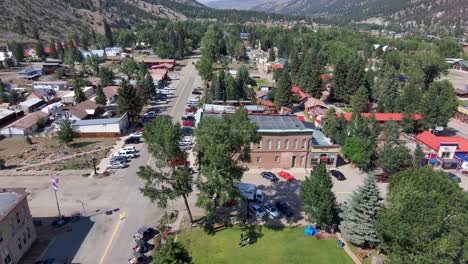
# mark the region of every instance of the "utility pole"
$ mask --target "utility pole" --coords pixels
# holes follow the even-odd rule
[[[57,195],[58,185],[58,181],[59,183],[58,179],[57,179],[53,177],[51,177],[52,184],[52,188],[54,191],[54,193],[56,201],[57,209],[58,209],[59,219],[63,218],[62,217],[61,213],[58,199]]]
[[[96,168],[96,160],[94,156],[92,156],[92,159],[94,171],[94,175],[97,175],[98,174]]]

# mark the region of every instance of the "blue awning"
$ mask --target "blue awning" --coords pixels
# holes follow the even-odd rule
[[[468,162],[468,153],[455,153],[455,158],[463,161]]]

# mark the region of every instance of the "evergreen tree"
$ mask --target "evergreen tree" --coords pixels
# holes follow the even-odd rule
[[[422,148],[418,147],[414,150],[413,157],[413,166],[415,167],[419,167],[423,165],[424,163],[425,156],[426,156]]]
[[[1,79],[0,80],[0,101],[3,102],[7,102],[8,100],[8,96],[5,90],[4,85]]]
[[[205,84],[206,85],[210,79],[211,80],[213,77],[213,61],[211,60],[207,57],[204,56],[197,62],[196,67],[202,79],[204,80]]]
[[[242,97],[239,96],[240,89],[239,88],[238,82],[232,76],[228,74],[225,79],[226,92],[226,96],[227,100],[238,100],[242,98]]]
[[[100,83],[101,86],[104,87],[113,85],[114,74],[112,70],[112,69],[105,67],[100,67],[99,71]]]
[[[387,143],[394,144],[399,144],[400,142],[399,138],[400,134],[400,130],[399,125],[397,122],[391,121],[389,122],[385,122],[384,126],[383,127],[383,133],[385,138],[385,142]]]
[[[304,210],[310,221],[316,223],[320,226],[332,224],[335,224],[337,220],[336,199],[334,192],[332,190],[333,183],[324,163],[319,163],[308,178],[307,176],[301,188],[300,196],[304,205]]]
[[[274,89],[276,89],[275,94],[275,105],[278,109],[282,106],[289,106],[292,102],[293,97],[292,94],[291,90],[292,86],[290,75],[287,67],[286,67],[281,70],[281,77],[279,80],[278,86]]]
[[[238,90],[236,92],[236,98],[237,98],[241,99],[246,98],[246,91],[250,82],[250,79],[249,72],[246,66],[242,65],[239,69],[236,76],[237,86]]]
[[[378,238],[375,226],[376,217],[379,210],[382,206],[382,199],[374,177],[375,176],[369,175],[364,179],[364,184],[358,187],[353,193],[349,202],[345,207],[342,214],[339,215],[342,219],[340,226],[340,229],[343,234],[344,238],[351,242],[353,244],[362,247],[367,247],[374,248],[380,241]]]
[[[399,87],[399,75],[397,71],[393,66],[389,65],[384,65],[381,71],[381,75],[376,86],[377,91],[376,91],[378,99],[378,108],[379,112],[392,112],[396,111],[398,107]]]
[[[42,60],[45,59],[46,55],[44,51],[44,47],[41,41],[37,41],[39,42],[36,42],[35,49],[36,54],[38,58]]]
[[[368,112],[368,96],[367,89],[363,86],[361,86],[356,93],[352,96],[351,103],[353,111],[353,114],[360,114],[364,112]]]
[[[404,170],[412,165],[412,157],[408,148],[404,145],[398,145],[390,143],[386,143],[383,147],[379,154],[378,162],[380,167],[386,172],[393,174]]]
[[[225,78],[225,74],[224,70],[220,70],[222,71],[219,71],[216,79],[214,83],[212,88],[214,91],[214,100],[220,100],[225,101],[226,99],[226,93]]]
[[[270,62],[274,62],[276,59],[276,57],[275,52],[273,48],[272,47],[269,51],[269,54],[268,59]]]
[[[143,81],[143,89],[145,90],[145,94],[147,94],[148,98],[145,99],[148,100],[150,96],[152,96],[156,95],[156,89],[153,78],[152,77],[150,74],[146,74],[146,75]]]
[[[138,65],[137,64],[134,60],[133,58],[125,58],[121,63],[121,72],[125,74],[126,76],[130,78],[136,71],[138,69]]]
[[[183,244],[179,242],[175,242],[173,238],[169,238],[163,246],[159,250],[155,251],[153,260],[152,264],[191,264],[193,263],[188,251],[184,248]]]
[[[75,78],[73,81],[73,82],[74,100],[76,104],[78,104],[86,100],[87,99],[82,88],[78,79],[79,78]]]
[[[346,90],[347,90],[346,86],[347,82],[346,83],[348,71],[347,59],[343,57],[339,59],[339,60],[335,66],[335,71],[334,82],[331,91],[333,98],[340,101],[345,101],[348,95]]]
[[[12,56],[19,62],[23,61],[24,59],[24,51],[23,46],[22,44],[15,41],[13,41],[7,44],[12,53]]]
[[[106,105],[107,103],[107,99],[103,91],[103,87],[99,84],[98,83],[96,90],[96,103],[102,105]]]
[[[347,69],[346,79],[346,83],[344,95],[344,101],[349,102],[352,95],[354,95],[361,85],[363,84],[365,72],[364,69],[364,62],[362,58],[360,57],[356,57],[349,60],[347,61],[348,71]]]
[[[455,113],[457,109],[458,103],[457,98],[455,94],[453,86],[447,79],[443,81],[434,82],[429,86],[429,90],[425,93],[422,105],[423,125],[425,129],[434,128],[438,126],[446,127],[450,119]]]
[[[57,132],[58,139],[59,141],[67,146],[74,140],[74,133],[72,125],[72,121],[71,121],[67,118],[65,119],[64,119],[61,125],[59,130]]]
[[[137,96],[137,92],[135,88],[129,84],[127,80],[122,79],[118,92],[117,112],[121,115],[127,112],[129,117],[130,122],[135,123],[138,121],[139,115],[141,111],[143,106],[141,102],[141,99]]]
[[[107,43],[106,44],[107,46],[112,47],[114,46],[113,35],[112,37],[112,32],[111,28],[107,22],[108,21],[104,18],[103,20],[104,32]]]
[[[290,60],[290,66],[291,76],[293,84],[298,84],[299,75],[301,66],[301,61],[298,56],[298,52],[296,48],[294,46],[291,51]]]

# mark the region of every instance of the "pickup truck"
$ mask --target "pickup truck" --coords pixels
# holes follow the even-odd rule
[[[256,201],[262,203],[264,200],[263,192],[262,191],[257,189],[255,185],[246,183],[235,183],[236,186],[239,190],[242,196],[247,199],[251,201]]]

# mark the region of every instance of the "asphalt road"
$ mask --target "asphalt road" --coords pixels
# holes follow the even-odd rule
[[[152,203],[142,195],[139,189],[143,184],[138,178],[136,174],[139,166],[151,164],[152,160],[149,155],[145,143],[137,145],[139,152],[139,157],[131,161],[130,167],[122,170],[117,170],[116,174],[112,176],[116,179],[111,188],[112,195],[107,197],[112,204],[111,208],[118,209],[112,216],[107,216],[100,214],[93,217],[94,224],[73,260],[74,263],[125,263],[132,255],[132,247],[134,246],[133,235],[140,227],[145,225],[150,226],[156,225],[163,214],[165,210]],[[181,71],[170,73],[170,75],[178,76],[179,80],[172,82],[176,89],[174,97],[170,98],[168,105],[160,107],[165,109],[160,113],[170,115],[176,120],[180,120],[180,118],[185,112],[186,103],[188,99],[194,97],[191,93],[193,87],[201,85],[201,81],[195,68],[192,64],[192,60],[187,60],[187,66],[183,67]],[[184,206],[182,200],[173,202],[168,206],[167,211],[174,209],[183,210]],[[119,214],[125,214],[125,218],[119,221]]]

